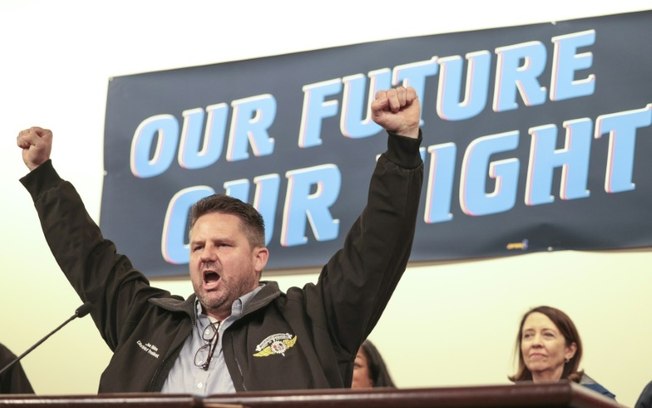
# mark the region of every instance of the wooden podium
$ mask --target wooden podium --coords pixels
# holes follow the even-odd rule
[[[234,407],[259,408],[303,407],[312,408],[419,408],[434,407],[449,408],[482,407],[488,408],[525,407],[622,408],[618,403],[575,383],[561,382],[550,384],[526,384],[462,387],[355,390],[346,390],[338,389],[326,390],[258,392],[245,392],[233,394],[222,394],[205,397],[189,395],[173,395],[153,393],[145,394],[113,394],[57,396],[11,395],[0,395],[0,407],[27,408],[40,407],[103,408],[156,408],[211,408]]]

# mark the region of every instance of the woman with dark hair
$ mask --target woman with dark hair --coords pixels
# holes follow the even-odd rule
[[[354,367],[352,384],[352,388],[394,387],[395,387],[384,361],[377,349],[369,340],[366,340],[359,349],[354,362]]]
[[[14,364],[0,375],[0,394],[34,394],[34,391],[26,375],[20,362],[14,363]],[[4,370],[7,365],[13,363],[16,358],[17,358],[7,347],[0,343],[0,370]]]
[[[579,368],[582,355],[582,343],[576,327],[570,318],[561,310],[547,306],[541,306],[531,309],[522,317],[516,343],[516,353],[519,357],[517,373],[507,378],[514,382],[531,381],[535,383],[552,382],[563,380],[573,381],[585,386],[605,396],[615,399],[615,395],[589,377]]]
[[[638,398],[634,408],[652,408],[652,381],[650,381],[645,387]]]

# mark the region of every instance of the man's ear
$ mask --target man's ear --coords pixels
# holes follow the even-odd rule
[[[268,248],[264,247],[256,247],[253,251],[254,260],[253,258],[254,268],[257,272],[259,279],[268,261],[269,256],[269,252]]]

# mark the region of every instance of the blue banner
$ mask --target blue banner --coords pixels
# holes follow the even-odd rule
[[[652,207],[652,85],[652,11],[561,22],[383,41],[242,61],[116,77],[109,81],[105,131],[105,174],[100,223],[104,233],[148,276],[186,275],[188,258],[187,237],[188,209],[197,199],[215,192],[226,193],[252,203],[262,213],[267,227],[266,240],[271,252],[269,270],[321,266],[342,244],[343,238],[365,203],[368,182],[377,156],[385,150],[386,136],[370,118],[369,107],[375,91],[401,84],[413,86],[421,99],[425,180],[412,260],[423,261],[511,255],[548,250],[626,248],[652,245],[652,222],[647,211]]]

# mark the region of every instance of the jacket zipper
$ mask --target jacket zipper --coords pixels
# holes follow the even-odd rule
[[[237,357],[234,357],[235,359],[236,364],[238,368],[238,370],[240,374],[241,379],[241,383],[243,391],[248,391],[245,382],[244,375]]]
[[[169,365],[171,360],[176,360],[182,347],[184,343],[182,341],[181,344],[175,349],[173,353],[169,354],[168,355],[157,368],[153,375],[149,385],[150,391],[160,392],[164,384],[160,382],[159,379],[161,371]],[[190,317],[191,323],[191,327],[194,328],[195,326],[195,319],[194,315]],[[168,376],[170,371],[168,370]]]

